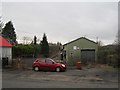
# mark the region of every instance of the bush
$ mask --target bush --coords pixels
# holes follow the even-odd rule
[[[118,57],[117,46],[115,45],[106,45],[108,46],[103,46],[99,47],[98,52],[98,63],[112,65],[110,66],[118,67],[119,63],[118,62]]]
[[[16,45],[18,46],[14,46],[13,49],[13,58],[20,57],[37,57],[37,56],[40,52],[39,53],[40,49],[40,46],[38,45]]]

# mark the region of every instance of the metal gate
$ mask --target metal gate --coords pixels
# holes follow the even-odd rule
[[[95,61],[95,49],[82,49],[81,52],[81,59],[82,63],[89,64],[90,63],[94,63]]]

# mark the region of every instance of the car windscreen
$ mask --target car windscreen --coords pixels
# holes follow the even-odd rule
[[[52,59],[48,59],[51,61],[55,63],[57,63]]]

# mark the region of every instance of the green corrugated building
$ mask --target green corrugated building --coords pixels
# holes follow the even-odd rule
[[[84,37],[80,37],[82,38],[79,38],[70,42],[67,43],[63,45],[63,60],[69,65],[75,65],[76,63],[77,62],[81,61],[79,62],[83,63],[87,63],[85,64],[94,63],[97,61],[97,57],[98,45],[97,43]]]

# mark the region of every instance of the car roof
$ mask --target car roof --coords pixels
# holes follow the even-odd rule
[[[48,59],[52,59],[50,58],[37,58],[36,60],[40,59],[38,60]]]

